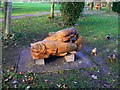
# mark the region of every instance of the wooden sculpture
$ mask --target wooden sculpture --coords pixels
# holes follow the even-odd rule
[[[81,49],[82,47],[83,37],[81,36],[82,37],[78,37],[78,33],[76,29],[74,28],[69,28],[67,29],[61,30],[57,32],[53,32],[48,34],[50,35],[43,40],[44,41],[39,41],[35,43],[32,43],[31,46],[31,55],[33,59],[40,59],[49,58],[51,56],[64,56],[73,51],[76,51]]]

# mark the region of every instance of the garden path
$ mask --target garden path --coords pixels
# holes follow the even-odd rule
[[[18,19],[28,17],[32,17],[44,15],[50,14],[50,12],[37,12],[39,13],[31,14],[27,14],[15,16],[12,16],[12,19]],[[4,21],[4,19],[2,18],[0,18],[0,22]],[[57,11],[55,11],[55,13],[60,12],[59,10]]]

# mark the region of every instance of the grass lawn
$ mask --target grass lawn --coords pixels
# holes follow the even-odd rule
[[[14,16],[26,14],[33,14],[39,12],[49,12],[50,10],[50,5],[52,4],[48,3],[34,3],[36,2],[32,3],[25,2],[23,3],[18,3],[14,2],[13,4],[12,2],[12,8],[13,8],[12,12],[12,16]],[[59,5],[57,4],[55,4],[55,10],[59,10]],[[0,15],[0,18],[4,16],[1,16],[4,14]],[[3,8],[3,4],[2,2],[2,6]],[[2,11],[2,13],[3,13],[3,12]]]
[[[118,48],[117,50],[118,44],[118,15],[114,13],[108,14],[103,11],[94,11],[98,13],[96,13],[92,15],[88,14],[84,17],[80,17],[78,21],[77,31],[78,30],[80,35],[82,35],[87,43],[94,48],[95,47],[96,47],[98,52],[98,56],[102,58],[102,59],[105,63],[103,66],[109,67],[108,68],[109,73],[105,74],[101,71],[101,67],[91,67],[77,70],[61,71],[54,72],[50,73],[36,73],[38,74],[33,73],[17,74],[13,74],[13,73],[9,71],[9,73],[3,73],[3,87],[5,88],[12,87],[10,88],[15,87],[15,83],[11,83],[16,80],[17,80],[18,86],[20,88],[25,88],[29,86],[32,88],[53,88],[51,89],[58,88],[63,88],[67,87],[72,88],[90,88],[94,87],[103,88],[118,88],[119,87],[118,78],[118,59],[115,61],[111,63],[108,59],[108,55],[115,54],[118,58]],[[61,17],[57,17],[53,20],[52,21],[48,19],[48,16],[41,16],[37,17],[31,17],[15,20],[13,20],[12,27],[12,28],[15,32],[19,32],[23,34],[27,39],[26,38],[27,46],[34,38],[34,34],[46,35],[48,32],[57,31],[61,29],[65,28],[62,23]],[[107,35],[110,34],[111,38],[111,40],[106,40],[106,35]],[[93,79],[90,75],[96,75],[98,79]],[[4,80],[9,77],[13,75],[13,78],[7,81]],[[86,56],[93,57],[90,55],[90,51],[88,55],[87,53]],[[95,61],[93,62],[99,63],[99,61]],[[108,52],[105,51],[107,50]]]

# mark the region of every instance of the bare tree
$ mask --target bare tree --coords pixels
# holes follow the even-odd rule
[[[5,35],[12,34],[12,28],[11,30],[12,22],[11,24],[12,20],[11,22],[12,12],[12,2],[4,2],[4,28],[5,32],[4,30]]]

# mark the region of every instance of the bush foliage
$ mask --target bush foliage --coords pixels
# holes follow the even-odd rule
[[[113,2],[113,5],[112,10],[115,12],[120,13],[120,1],[118,2]]]
[[[61,2],[60,5],[61,3],[60,9],[63,19],[65,23],[65,25],[70,26],[74,25],[77,21],[78,17],[79,19],[80,13],[81,13],[83,9],[85,4],[83,3],[85,2]]]

